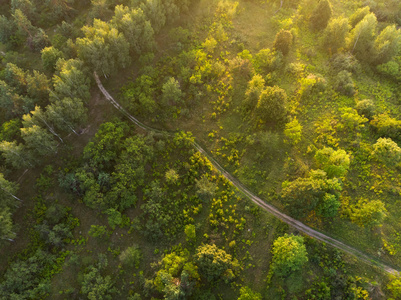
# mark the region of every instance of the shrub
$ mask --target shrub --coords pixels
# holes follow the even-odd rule
[[[376,108],[374,103],[372,100],[368,99],[364,99],[364,100],[359,101],[356,106],[356,109],[359,114],[371,120],[375,113]]]
[[[293,36],[291,32],[287,30],[281,29],[276,35],[273,47],[276,50],[281,52],[284,56],[288,54],[290,50],[292,44],[293,38]]]
[[[350,97],[354,95],[355,93],[355,85],[353,81],[352,76],[350,72],[344,70],[344,71],[339,72],[335,80],[334,85],[335,89],[339,92],[345,95]]]
[[[119,255],[119,259],[121,263],[130,267],[134,267],[139,268],[139,264],[141,263],[142,257],[142,253],[138,246],[134,244],[134,246],[129,247],[125,250]]]
[[[391,117],[387,114],[379,114],[381,115],[376,115],[370,123],[377,131],[380,137],[386,137],[390,138],[394,140],[400,140],[401,138],[401,121],[393,118]]]
[[[373,146],[374,149],[372,154],[385,163],[386,163],[390,165],[395,165],[400,163],[401,161],[401,148],[390,138],[379,138],[375,144]]]

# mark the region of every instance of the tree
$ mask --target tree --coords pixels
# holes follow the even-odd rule
[[[170,184],[176,184],[178,182],[179,178],[179,174],[173,169],[169,169],[165,174],[166,181]]]
[[[214,196],[215,192],[217,188],[217,184],[209,180],[207,176],[205,175],[204,175],[198,180],[199,179],[195,179],[197,190],[197,195],[203,199],[207,200],[208,199]]]
[[[387,289],[391,291],[393,298],[387,299],[390,300],[395,300],[400,298],[401,296],[401,278],[399,277],[392,276],[390,281],[387,286]]]
[[[91,225],[91,227],[88,233],[91,236],[95,238],[99,238],[99,239],[103,238],[104,235],[107,234],[107,230],[106,226],[96,225]]]
[[[277,86],[269,87],[268,85],[262,92],[259,97],[255,112],[257,116],[262,122],[267,123],[279,124],[284,122],[287,116],[287,95],[285,91]]]
[[[0,151],[2,151],[3,156],[7,163],[17,169],[21,168],[25,168],[34,166],[34,162],[36,162],[32,156],[22,144],[19,144],[15,141],[10,142],[6,141],[2,141],[0,144]]]
[[[310,21],[312,29],[316,31],[325,29],[332,15],[332,8],[331,4],[329,0],[320,0],[317,5],[312,14],[310,18]]]
[[[255,73],[259,74],[260,73],[265,74],[265,75],[278,69],[282,66],[283,60],[283,53],[268,49],[261,49],[254,57],[253,61],[253,65],[255,70]]]
[[[185,228],[184,233],[185,231],[187,241],[194,241],[196,238],[196,230],[195,225],[191,224],[189,224],[185,226]]]
[[[373,101],[369,99],[365,99],[360,101],[356,104],[356,109],[359,114],[369,119],[370,120],[372,119],[376,112],[376,107]]]
[[[165,105],[177,105],[182,103],[183,101],[183,94],[181,90],[179,82],[175,79],[175,78],[171,77],[167,80],[167,82],[163,84],[162,89],[162,100]]]
[[[376,16],[372,13],[370,13],[363,18],[355,27],[351,32],[348,41],[348,49],[359,59],[366,61],[371,61],[375,57],[374,52],[374,44],[377,28],[377,20]]]
[[[247,89],[245,93],[245,99],[244,103],[247,110],[251,110],[254,109],[258,102],[258,100],[265,86],[265,81],[261,75],[257,74],[256,73],[248,83]]]
[[[138,8],[134,9],[121,5],[117,5],[115,8],[115,12],[112,19],[112,23],[118,30],[122,32],[127,40],[130,44],[130,47],[135,54],[140,54],[150,50],[154,47],[154,32],[150,22],[146,17],[142,9]]]
[[[23,69],[20,68],[16,65],[12,63],[7,63],[4,73],[5,80],[8,84],[14,88],[17,93],[22,94],[26,93],[27,88],[26,73]]]
[[[40,156],[44,156],[56,153],[56,143],[48,132],[42,128],[36,125],[26,128],[21,128],[21,135],[25,142],[27,148],[33,151],[34,157]]]
[[[165,25],[166,21],[166,13],[165,8],[162,1],[160,0],[146,0],[141,3],[140,7],[150,21],[153,29],[155,33],[158,33],[163,26]]]
[[[124,35],[107,23],[95,18],[93,26],[84,26],[82,30],[86,37],[80,38],[76,40],[78,56],[81,59],[93,70],[101,74],[107,75],[115,72],[120,67],[125,68],[130,63],[129,48],[129,44],[125,38]]]
[[[390,25],[383,29],[376,39],[374,43],[374,48],[376,57],[375,62],[377,64],[381,64],[389,62],[392,58],[398,54],[401,48],[401,30],[397,29],[395,25]]]
[[[244,286],[246,287],[242,286],[240,290],[240,295],[238,299],[236,300],[262,300],[262,297],[260,293],[254,292],[251,289],[251,288]]]
[[[49,80],[46,75],[35,70],[34,69],[33,74],[33,75],[29,74],[28,73],[26,78],[27,86],[27,92],[29,96],[38,100],[42,103],[46,102],[49,96],[50,87],[50,83]]]
[[[102,276],[99,269],[94,266],[90,267],[88,272],[84,275],[82,284],[81,291],[84,295],[86,295],[89,300],[109,300],[113,299],[112,295],[117,292],[110,276]]]
[[[220,249],[215,245],[206,244],[198,247],[194,258],[197,266],[198,266],[201,273],[209,282],[223,278],[227,282],[231,281],[235,276],[235,274],[239,268],[239,264],[237,260],[233,259],[231,255],[226,253],[224,250]]]
[[[369,6],[364,6],[364,7],[357,9],[350,18],[349,21],[350,24],[353,29],[358,23],[364,19],[364,17],[370,13],[370,9]]]
[[[373,119],[370,123],[376,130],[379,136],[383,137],[387,137],[392,139],[395,140],[401,140],[401,120],[398,120],[389,116],[387,113],[383,114],[375,115]]]
[[[83,62],[77,59],[73,59],[67,60],[61,59],[57,61],[56,69],[56,73],[53,78],[54,93],[51,94],[52,98],[55,98],[59,100],[65,98],[69,98],[73,99],[76,98],[81,99],[85,102],[89,101],[90,95],[90,80],[86,75],[83,70]]]
[[[303,127],[302,126],[299,122],[297,118],[295,116],[295,118],[286,124],[285,127],[284,134],[288,140],[291,144],[295,145],[300,142],[300,141],[302,137],[302,131]]]
[[[297,236],[285,234],[285,235],[276,239],[273,243],[272,254],[273,254],[272,263],[273,272],[279,276],[285,277],[296,271],[300,270],[302,267],[308,260],[306,248],[304,244],[304,240],[301,236]]]
[[[18,259],[10,264],[6,271],[5,270],[4,279],[0,285],[0,299],[26,299],[33,298],[38,299],[45,298],[50,289],[50,283],[47,278],[44,278],[43,273],[54,265],[56,258],[54,254],[38,249],[32,256],[22,259]]]
[[[349,72],[345,70],[343,70],[337,74],[335,81],[333,85],[336,90],[341,93],[347,96],[352,97],[355,93],[355,86],[354,82],[352,78],[352,74]]]
[[[46,115],[52,124],[53,123],[56,128],[63,131],[67,131],[70,130],[76,134],[79,134],[74,130],[79,126],[81,126],[86,123],[87,119],[87,109],[85,108],[82,100],[77,98],[72,99],[70,98],[64,98],[60,100],[55,100],[54,102],[47,106]]]
[[[313,210],[322,211],[321,206],[326,205],[325,200],[326,194],[336,195],[337,200],[342,189],[340,181],[336,178],[328,179],[326,174],[327,173],[321,170],[314,170],[316,171],[311,171],[309,177],[305,178],[298,178],[291,182],[285,181],[282,186],[283,186],[281,196],[285,204],[293,215],[300,217],[304,217]]]
[[[276,35],[274,42],[273,47],[276,51],[280,51],[284,56],[288,54],[291,48],[292,43],[293,39],[293,36],[291,32],[287,30],[281,29]]]
[[[335,150],[329,147],[325,147],[325,148],[318,150],[315,155],[315,160],[318,168],[324,170],[327,174],[328,178],[339,177],[344,177],[349,169],[350,161],[350,155],[346,153],[346,151],[341,149]]]
[[[14,13],[17,9],[19,10],[31,20],[34,20],[35,18],[36,13],[36,9],[33,3],[29,0],[11,0],[11,11]]]
[[[356,205],[351,208],[351,216],[350,214],[351,221],[357,224],[362,227],[366,227],[371,228],[377,226],[382,226],[383,222],[387,215],[387,211],[383,202],[379,200],[373,200],[369,201],[365,199],[360,199]]]
[[[134,267],[139,268],[139,265],[142,259],[142,253],[138,246],[134,244],[134,246],[129,247],[125,250],[119,255],[119,259],[123,264],[128,266],[130,267]]]
[[[401,161],[401,148],[390,138],[379,138],[375,144],[373,145],[373,149],[374,149],[372,154],[380,160],[389,165],[398,165]]]
[[[12,37],[13,36],[14,36],[16,30],[16,26],[13,20],[12,19],[8,19],[6,16],[2,15],[0,15],[0,42],[5,44],[9,43]]]
[[[348,19],[341,17],[331,20],[325,30],[323,43],[327,51],[331,54],[337,53],[338,50],[346,46],[346,37],[349,30]]]
[[[59,19],[67,16],[72,14],[74,10],[71,6],[74,2],[74,0],[45,0],[46,6],[46,7],[50,7],[51,11],[51,15],[53,16],[53,19]]]
[[[0,106],[1,116],[3,121],[7,120],[13,117],[14,113],[15,113],[14,108],[14,104],[19,101],[19,97],[16,93],[15,95],[14,89],[10,87],[7,83],[1,80],[0,81]]]
[[[56,133],[54,126],[50,123],[48,118],[45,112],[42,111],[42,110],[39,106],[35,106],[35,110],[32,111],[28,114],[23,115],[23,125],[26,129],[27,128],[34,125],[40,126],[44,126],[49,132],[55,136],[62,142],[63,142],[62,138]]]
[[[48,47],[46,47],[41,50],[41,57],[43,65],[45,69],[51,72],[54,72],[56,65],[56,64],[59,59],[64,57],[63,52],[52,46]]]

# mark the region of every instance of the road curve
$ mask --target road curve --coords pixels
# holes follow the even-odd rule
[[[193,142],[194,148],[207,157],[213,165],[221,174],[244,194],[248,198],[257,205],[270,213],[285,223],[309,236],[355,256],[362,261],[369,265],[377,267],[390,274],[399,275],[399,271],[381,262],[376,258],[370,256],[346,244],[318,231],[283,213],[272,205],[267,203],[247,189],[241,182],[229,173],[210,155],[197,143]],[[142,123],[126,111],[107,91],[102,84],[96,72],[93,73],[97,84],[100,90],[108,101],[131,121],[144,130],[157,132],[172,135],[170,132],[157,130]]]

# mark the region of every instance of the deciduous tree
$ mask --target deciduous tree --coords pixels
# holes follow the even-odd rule
[[[301,236],[297,236],[285,234],[285,235],[276,239],[273,244],[272,252],[273,256],[272,263],[272,267],[275,274],[285,277],[296,271],[300,270],[303,266],[308,260],[307,253],[303,238]]]

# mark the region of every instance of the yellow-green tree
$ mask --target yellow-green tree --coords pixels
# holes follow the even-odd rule
[[[297,236],[285,234],[284,236],[278,238],[274,241],[272,251],[273,257],[272,262],[272,266],[274,273],[278,275],[283,277],[287,276],[296,271],[300,270],[303,266],[308,260],[306,248],[304,244],[304,240],[301,236]]]

